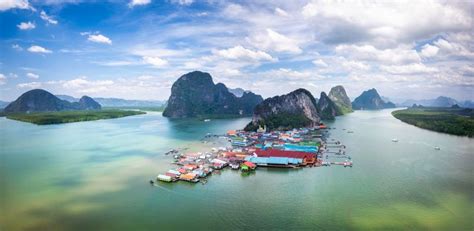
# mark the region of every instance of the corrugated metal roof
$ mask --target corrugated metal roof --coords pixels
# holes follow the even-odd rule
[[[300,159],[309,158],[314,158],[317,156],[313,153],[296,151],[291,151],[275,149],[268,149],[264,150],[260,149],[256,149],[255,153],[256,153],[258,157],[281,157],[296,158]]]
[[[298,165],[296,164],[300,164],[304,161],[301,159],[296,158],[280,157],[248,157],[244,160],[249,161],[258,165],[269,165],[267,164],[273,165],[277,164],[280,165],[284,165],[293,164]]]
[[[288,165],[288,158],[286,157],[268,157],[267,162],[269,164],[275,164]]]

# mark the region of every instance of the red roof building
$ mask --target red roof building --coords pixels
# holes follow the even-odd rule
[[[316,161],[316,154],[307,152],[294,151],[290,151],[277,149],[265,149],[267,150],[260,149],[256,149],[255,154],[259,157],[284,157],[302,159],[304,164],[314,164]]]

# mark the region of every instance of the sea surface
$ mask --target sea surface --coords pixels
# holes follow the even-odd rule
[[[158,174],[173,168],[172,157],[163,154],[171,148],[185,147],[192,151],[206,150],[212,143],[203,144],[201,140],[207,133],[224,134],[227,130],[243,128],[250,118],[204,121],[192,120],[169,120],[156,111],[143,115],[108,120],[41,126],[0,118],[0,230],[254,230],[473,230],[474,204],[474,139],[432,132],[403,123],[390,115],[391,110],[375,111],[360,111],[339,117],[331,123],[330,138],[341,141],[354,162],[354,168],[338,166],[297,169],[258,168],[254,174],[244,176],[238,171],[227,169],[220,174],[211,176],[205,185],[182,182],[152,186],[147,182]],[[391,142],[395,137],[400,142]],[[442,150],[434,150],[435,145]]]

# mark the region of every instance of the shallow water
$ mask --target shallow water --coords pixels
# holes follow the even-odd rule
[[[187,147],[194,151],[203,150],[207,146],[199,141],[206,133],[221,134],[230,129],[242,128],[250,119],[213,120],[209,122],[190,120],[169,120],[158,113],[116,119],[46,126],[39,126],[0,118],[0,230],[169,230],[173,229],[214,230],[246,229],[319,230],[410,230],[417,229],[440,230],[473,230],[474,225],[470,218],[474,217],[473,168],[474,139],[443,134],[420,129],[397,120],[390,115],[390,110],[376,111],[359,111],[340,117],[332,124],[331,137],[344,143],[354,162],[354,168],[338,166],[294,170],[259,168],[255,174],[245,176],[236,171],[224,170],[221,175],[212,175],[206,185],[179,182],[174,184],[160,183],[157,187],[149,186],[148,180],[172,167],[172,157],[162,154],[171,148]],[[348,134],[343,128],[355,131]],[[392,142],[392,138],[398,138],[399,142]],[[433,150],[438,145],[442,150]]]

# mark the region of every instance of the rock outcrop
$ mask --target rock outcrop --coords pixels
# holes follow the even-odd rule
[[[101,109],[101,106],[91,98],[84,95],[79,102],[72,103],[65,100],[62,100],[57,97],[49,92],[41,89],[35,89],[24,93],[16,100],[10,103],[4,110],[5,113],[19,113],[42,112],[52,112],[56,111],[77,110],[94,110]]]
[[[373,88],[364,92],[352,102],[352,108],[356,110],[370,110],[379,109],[390,108],[394,108],[397,106],[391,102],[386,102],[382,100],[376,89]]]
[[[338,108],[334,102],[327,96],[325,92],[321,92],[321,94],[317,104],[317,107],[320,118],[324,120],[334,120],[336,116],[342,115],[342,113]]]
[[[269,98],[258,104],[255,108],[252,120],[244,129],[248,131],[255,131],[260,127],[264,127],[269,130],[283,130],[318,125],[320,121],[315,99],[310,92],[304,89],[298,89],[288,94]]]
[[[78,103],[79,104],[79,108],[83,110],[99,110],[101,109],[101,105],[93,99],[92,98],[87,96],[82,96],[84,97],[81,97]]]
[[[242,97],[238,97],[231,93],[223,83],[214,84],[211,75],[208,73],[197,71],[193,71],[182,76],[173,84],[167,106],[163,112],[163,116],[173,118],[211,117],[240,116],[252,115],[254,107],[264,99],[260,96],[250,92],[243,93]]]
[[[335,104],[337,107],[340,114],[337,115],[345,114],[353,112],[352,105],[350,99],[347,95],[345,90],[343,86],[339,85],[332,88],[331,89],[328,96]]]

